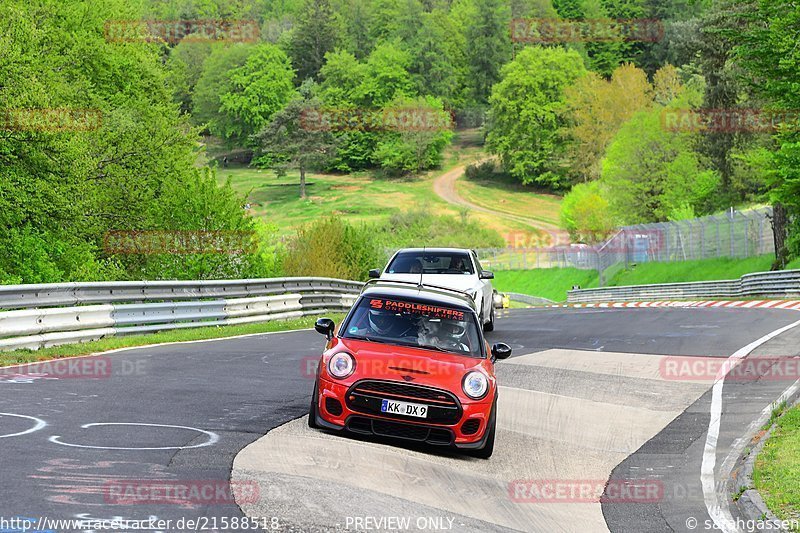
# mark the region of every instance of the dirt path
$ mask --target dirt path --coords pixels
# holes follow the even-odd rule
[[[547,231],[557,231],[561,229],[556,225],[518,215],[513,214],[480,206],[469,201],[458,194],[456,187],[456,182],[465,172],[466,165],[460,165],[439,176],[434,180],[433,189],[436,194],[445,201],[453,205],[467,208],[524,224],[536,229]]]

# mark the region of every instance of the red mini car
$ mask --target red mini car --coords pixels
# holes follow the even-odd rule
[[[494,446],[498,390],[494,370],[494,360],[510,357],[512,348],[505,344],[496,344],[490,349],[483,336],[472,298],[457,291],[405,282],[375,280],[367,284],[338,331],[331,319],[320,318],[314,329],[327,336],[328,342],[319,364],[310,408],[309,423],[311,427],[396,438],[458,448],[478,457],[490,458]]]

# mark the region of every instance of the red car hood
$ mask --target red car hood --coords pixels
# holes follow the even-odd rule
[[[356,381],[366,378],[400,381],[446,389],[457,393],[461,391],[461,383],[465,373],[482,367],[487,360],[436,351],[349,339],[338,339],[337,350],[345,350],[352,354],[356,361],[356,370],[349,380]]]

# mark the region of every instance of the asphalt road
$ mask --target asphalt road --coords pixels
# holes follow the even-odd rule
[[[132,520],[209,518],[202,522],[206,530],[232,531],[223,520],[243,516],[241,509],[222,490],[214,499],[185,497],[176,501],[134,501],[131,490],[142,486],[201,487],[227,484],[236,454],[263,435],[306,414],[312,385],[308,361],[319,353],[324,340],[314,332],[306,331],[125,350],[108,356],[109,375],[76,371],[67,376],[60,373],[33,376],[22,369],[16,377],[7,369],[0,378],[0,520],[15,517],[62,519]],[[610,395],[600,376],[614,377],[619,368],[601,369],[625,354],[642,358],[649,354],[726,357],[751,341],[798,319],[800,315],[778,310],[692,309],[552,309],[548,310],[516,310],[501,318],[489,339],[510,342],[517,355],[528,354],[536,368],[526,383],[525,372],[500,373],[516,389],[536,389],[536,394],[552,394],[547,388],[564,388],[568,396],[588,401]],[[668,418],[655,434],[637,435],[647,441],[614,460],[614,476],[629,476],[632,469],[680,465],[674,486],[689,487],[699,475],[697,441],[702,444],[708,423],[707,397],[701,389],[683,388],[689,407],[682,415],[677,404],[661,408],[635,378],[617,376],[616,384],[626,381],[626,394]],[[695,492],[677,505],[636,506],[602,505],[602,515],[612,531],[665,531],[690,512],[701,513],[705,505]],[[779,394],[779,384],[728,389],[726,398],[735,398],[741,408],[728,411],[722,425],[720,454],[746,429],[752,415]],[[297,522],[290,509],[272,508],[263,513],[277,529],[291,529]],[[273,487],[284,497],[298,486],[276,476],[275,485],[258,487],[257,501],[271,501]],[[579,369],[558,367],[564,362],[588,361],[580,372],[594,375],[577,387],[567,379]],[[349,502],[365,506],[386,504],[387,494],[365,492]],[[463,513],[463,529],[485,530],[486,522]],[[381,446],[382,453],[426,455],[425,451]],[[481,468],[488,469],[514,458],[496,455]],[[790,353],[797,344],[778,340],[775,348]],[[510,359],[508,368],[525,370],[528,361]],[[586,352],[598,352],[596,374]],[[551,366],[538,352],[557,353]],[[44,527],[38,528],[74,532],[76,527]],[[572,439],[579,439],[580,432],[566,424]],[[338,529],[317,516],[324,529]],[[536,412],[546,422],[548,409]],[[16,529],[0,522],[0,531]],[[510,529],[542,530],[518,525]],[[346,486],[346,471],[338,473]],[[297,503],[306,495],[295,493]],[[500,468],[513,471],[513,463]],[[601,445],[614,439],[606,435]]]

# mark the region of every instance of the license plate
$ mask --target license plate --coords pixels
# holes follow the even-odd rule
[[[384,399],[383,398],[381,406],[381,412],[392,414],[397,414],[421,418],[426,418],[427,414],[428,406],[424,405]]]

